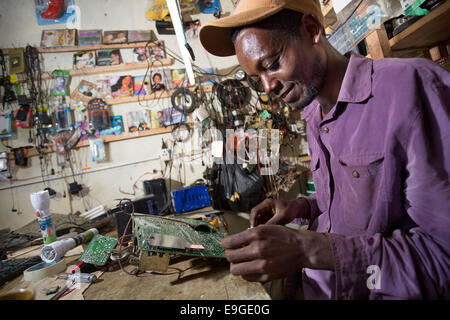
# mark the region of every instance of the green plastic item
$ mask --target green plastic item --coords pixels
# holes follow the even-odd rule
[[[225,254],[224,249],[221,245],[221,241],[226,235],[218,231],[214,232],[195,231],[190,225],[198,225],[200,224],[209,225],[209,223],[204,221],[199,221],[191,219],[175,218],[164,219],[149,215],[134,215],[134,232],[137,237],[139,249],[147,251],[204,257],[224,258]],[[175,237],[186,240],[194,244],[202,245],[205,249],[200,251],[192,250],[182,250],[152,247],[146,240],[150,239],[155,234]]]
[[[425,15],[429,13],[429,11],[425,9],[423,9],[419,7],[425,0],[417,0],[404,10],[404,14],[408,16],[421,16]]]
[[[107,262],[113,249],[114,249],[118,242],[117,238],[96,234],[84,251],[79,260],[80,261],[91,264],[99,266],[104,266]]]
[[[69,84],[70,74],[69,70],[56,70],[53,72],[54,82],[54,86],[52,91],[52,95],[55,96],[68,96],[69,94]]]

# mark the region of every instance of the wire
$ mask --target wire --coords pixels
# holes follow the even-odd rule
[[[122,256],[122,243],[123,239],[126,235],[129,226],[133,219],[135,210],[134,204],[130,199],[126,198],[120,200],[119,204],[119,208],[121,211],[123,213],[130,216],[130,217],[124,230],[122,236],[118,239],[120,239],[119,244],[119,257]],[[123,267],[121,263],[121,259],[117,259],[118,263],[122,271],[130,275],[136,276],[138,269],[133,270],[135,271],[130,272],[123,268]],[[122,205],[123,200],[124,201],[128,201],[130,203],[131,207],[131,213],[129,213],[123,210]]]

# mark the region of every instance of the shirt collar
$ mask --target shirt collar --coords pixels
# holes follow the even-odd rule
[[[371,95],[372,89],[372,74],[373,60],[366,58],[359,54],[352,52],[345,55],[350,57],[349,62],[341,87],[338,97],[338,101],[356,103],[364,101]]]
[[[372,74],[373,60],[367,58],[354,52],[350,52],[345,55],[349,57],[349,61],[340,90],[337,101],[355,103],[361,102],[365,100],[371,95],[372,89]],[[316,109],[320,107],[319,101],[315,100],[302,111],[303,118],[308,119]]]

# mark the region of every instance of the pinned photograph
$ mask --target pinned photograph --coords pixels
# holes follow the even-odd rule
[[[106,44],[125,43],[127,42],[128,31],[124,30],[119,30],[121,31],[104,31],[103,36],[103,43]]]
[[[102,30],[79,30],[78,33],[78,44],[81,45],[98,45],[102,43]]]
[[[149,112],[148,110],[140,109],[141,110],[132,111],[128,111],[127,114],[127,124],[128,130],[129,132],[133,132],[145,130],[149,130],[151,128],[151,124]]]
[[[78,52],[73,55],[73,63],[74,69],[78,69],[94,67],[96,66],[96,60],[95,51],[81,51],[83,52]]]
[[[151,83],[150,78],[149,76],[145,77],[145,75],[141,75],[139,76],[135,76],[133,77],[134,85],[134,95],[136,96],[149,94],[151,91]]]
[[[96,92],[96,96],[97,98],[106,99],[112,98],[111,91],[110,83],[109,79],[100,79],[96,80],[96,89],[95,87]]]
[[[144,47],[135,48],[133,49],[134,59],[135,62],[152,61],[158,61],[165,58],[166,57],[165,53],[164,44],[162,41],[156,41],[151,43],[151,45]],[[154,66],[158,67],[157,63]]]
[[[103,66],[118,65],[122,63],[122,57],[119,49],[116,49],[112,50],[98,50],[97,52],[96,65],[99,66]]]
[[[128,43],[143,42],[152,41],[153,37],[154,38],[152,30],[129,30],[128,33]]]
[[[93,98],[96,97],[96,84],[85,80],[81,80],[79,84],[75,90],[73,91],[71,95],[70,94],[71,99],[78,101],[82,101],[86,103]]]
[[[171,72],[172,84],[173,88],[186,87],[190,85],[188,80],[186,76],[186,72],[185,69],[172,69]]]
[[[75,46],[76,33],[76,29],[60,29],[58,30],[46,30],[42,31],[41,46],[43,48],[62,47]]]
[[[170,70],[153,70],[151,73],[151,86],[152,92],[157,91],[168,90],[172,88],[172,83],[171,79]]]
[[[129,75],[125,75],[127,76],[116,76],[110,79],[111,94],[113,98],[120,97],[134,96],[132,95],[134,94],[133,87],[133,77]]]

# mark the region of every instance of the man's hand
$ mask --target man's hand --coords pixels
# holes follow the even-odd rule
[[[222,246],[226,249],[225,253],[227,260],[231,263],[230,270],[233,275],[242,275],[245,280],[253,281],[265,282],[284,277],[292,274],[304,267],[315,269],[321,269],[334,270],[334,262],[331,247],[327,237],[323,234],[315,232],[303,230],[295,230],[287,227],[276,225],[262,225],[255,228],[227,237],[222,240]]]
[[[307,200],[301,198],[294,200],[282,200],[266,199],[251,210],[250,217],[250,223],[253,228],[261,224],[273,224],[284,225],[290,223],[296,218],[308,218],[310,214],[310,209]]]

